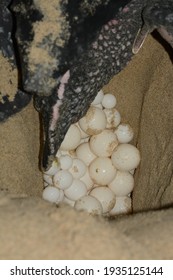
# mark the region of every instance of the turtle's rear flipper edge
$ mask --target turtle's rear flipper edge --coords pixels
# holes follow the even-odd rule
[[[13,43],[11,34],[13,27],[13,23],[11,14],[8,8],[9,4],[10,4],[11,0],[1,0],[0,5],[0,57],[1,55],[0,63],[0,67],[1,71],[0,76],[0,122],[4,121],[9,117],[18,112],[28,104],[33,96],[19,90],[16,85],[15,93],[12,89],[11,91],[13,85],[10,86],[11,82],[11,77],[13,70],[17,70],[15,55],[15,51],[13,47]],[[8,72],[6,65],[10,66],[10,70]],[[17,74],[15,78],[17,80]],[[6,86],[3,85],[6,84]]]
[[[30,101],[32,97],[32,96],[23,92],[19,90],[16,93],[13,101],[9,101],[8,98],[9,97],[4,96],[4,103],[0,102],[0,122],[4,121],[8,118],[14,114],[15,114],[22,110]]]

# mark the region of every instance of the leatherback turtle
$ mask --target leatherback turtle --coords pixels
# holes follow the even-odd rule
[[[68,54],[73,54],[67,51],[67,47],[72,37],[70,37],[70,27],[75,25],[75,21],[79,20],[78,15],[75,15],[71,23],[69,18],[65,16],[65,11],[70,8],[68,1],[63,2],[56,0],[52,0],[51,7],[47,10],[45,5],[46,1],[42,0],[24,1],[15,0],[13,6],[13,10],[17,20],[17,28],[16,37],[19,50],[24,89],[29,92],[34,92],[34,100],[36,108],[40,112],[42,119],[44,134],[44,145],[42,165],[44,169],[48,169],[54,158],[56,153],[59,148],[70,125],[78,121],[87,111],[90,105],[97,93],[112,77],[123,69],[131,59],[133,55],[137,53],[141,47],[147,35],[156,29],[169,44],[173,47],[173,0],[136,0],[126,1],[126,5],[117,12],[111,13],[111,18],[108,17],[106,23],[103,22],[91,33],[95,35],[87,41],[86,48],[84,43],[81,48],[77,37],[76,49],[74,57],[67,62]],[[58,32],[58,18],[62,18],[63,28]],[[63,63],[57,63],[62,53],[65,59]],[[84,8],[83,19],[87,18],[86,17],[87,12]],[[60,2],[62,14],[59,12]],[[77,1],[83,4],[86,1]],[[48,20],[51,14],[51,21]],[[75,42],[75,36],[72,38]]]

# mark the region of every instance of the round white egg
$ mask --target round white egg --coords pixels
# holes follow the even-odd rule
[[[54,162],[53,160],[51,167],[50,166],[49,170],[48,170],[43,173],[50,176],[54,176],[52,175],[56,174],[57,171],[60,170],[60,166],[58,162],[55,160]]]
[[[94,100],[91,104],[92,105],[97,105],[101,103],[103,99],[104,95],[103,91],[101,89],[97,94]]]
[[[71,168],[69,170],[70,174],[71,173],[74,178],[78,179],[82,177],[85,173],[87,169],[87,168],[85,164],[81,159],[75,158],[74,157],[73,162]]]
[[[81,119],[79,121],[80,128],[86,133],[89,135],[93,135],[98,134],[103,130],[105,129],[106,125],[106,118],[105,114],[101,109],[91,106],[87,112],[87,114]]]
[[[75,202],[74,208],[79,211],[85,211],[93,215],[101,215],[103,212],[102,206],[100,202],[94,197],[87,195],[88,196],[84,196],[79,199]]]
[[[60,196],[61,198],[61,193],[59,189],[55,187],[51,186],[46,187],[43,191],[43,194],[42,195],[44,200],[46,200],[52,203],[55,203],[59,202]]]
[[[111,109],[115,107],[117,102],[116,99],[116,97],[112,94],[108,94],[110,93],[106,94],[105,94],[102,100],[102,106],[107,109]]]
[[[131,126],[128,124],[122,123],[116,128],[115,132],[117,136],[117,138],[120,144],[121,143],[128,143],[133,139],[134,133]]]
[[[118,144],[118,141],[115,133],[113,133],[113,131],[107,129],[105,130],[104,130],[100,133],[96,135],[93,135],[90,139],[90,144],[89,144],[91,149],[93,153],[99,157],[107,157],[111,156],[112,153],[115,148]]]
[[[54,186],[59,188],[63,190],[67,189],[68,188],[69,188],[73,181],[73,177],[71,173],[69,171],[65,170],[61,170],[59,171],[54,175],[53,180]]]
[[[83,196],[85,196],[87,193],[87,189],[85,185],[82,181],[78,179],[74,179],[71,186],[67,189],[64,190],[64,193],[65,195],[68,199],[76,201],[77,200]]]
[[[107,122],[106,127],[107,129],[111,129],[115,128],[120,124],[121,120],[121,116],[119,112],[114,108],[110,109],[105,109],[103,110],[106,116]]]
[[[110,216],[113,216],[121,214],[130,214],[132,211],[132,207],[131,198],[126,196],[121,196],[123,197],[116,197],[116,201],[115,205],[109,213]]]
[[[114,178],[116,174],[116,170],[112,163],[111,159],[110,159],[106,157],[98,157],[92,161],[89,167],[89,170],[90,176],[94,182],[95,184],[102,185],[106,185],[110,183]]]
[[[129,171],[136,168],[139,164],[140,160],[140,154],[138,149],[134,146],[130,144],[121,144],[117,146],[113,152],[112,155],[111,160],[112,158],[112,162],[116,169],[123,171]]]
[[[69,169],[72,165],[73,161],[72,157],[71,157],[68,155],[62,155],[59,157],[59,161],[61,169],[65,170]]]
[[[60,147],[60,150],[73,150],[79,145],[81,138],[81,134],[79,129],[76,125],[72,124],[74,125],[71,125],[67,132],[63,141]]]
[[[88,166],[96,157],[96,155],[91,151],[89,143],[87,142],[88,143],[83,143],[78,146],[76,150],[76,155],[79,159],[83,160],[84,163]]]
[[[132,191],[134,187],[134,179],[133,177],[129,172],[125,171],[117,171],[116,175],[114,179],[108,186],[114,193],[117,196],[125,196],[132,192]]]
[[[91,190],[94,184],[89,174],[89,171],[87,167],[87,170],[83,177],[80,178],[81,181],[84,182],[87,188],[87,191]]]
[[[90,191],[89,195],[94,197],[98,200],[99,200],[101,204],[103,209],[103,213],[107,213],[108,212],[114,207],[116,200],[115,194],[107,187],[105,186],[98,186],[91,190],[91,193]]]

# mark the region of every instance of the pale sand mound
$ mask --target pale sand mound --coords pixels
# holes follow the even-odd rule
[[[78,213],[66,205],[58,208],[41,200],[38,196],[41,196],[42,188],[42,178],[38,168],[39,140],[39,123],[38,116],[31,103],[27,108],[0,126],[1,142],[0,140],[1,167],[0,172],[1,188],[14,196],[1,194],[0,205],[1,209],[0,214],[1,223],[0,238],[0,258],[13,259],[19,258],[24,259],[126,259],[173,259],[173,239],[172,234],[173,230],[172,209],[145,212],[123,217],[110,221],[89,216],[85,213]],[[134,142],[140,149],[142,160],[136,174],[136,183],[133,198],[133,206],[135,212],[146,210],[159,209],[173,204],[173,185],[172,181],[173,163],[173,140],[172,136],[173,130],[173,98],[172,94],[173,82],[173,74],[172,63],[168,54],[160,44],[150,37],[146,42],[143,48],[125,70],[114,78],[105,89],[105,92],[113,92],[119,101],[117,107],[122,116],[122,120],[130,122],[135,131],[135,138]]]

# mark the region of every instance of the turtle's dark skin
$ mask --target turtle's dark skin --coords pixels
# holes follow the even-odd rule
[[[11,65],[11,70],[16,69],[17,65],[16,66],[15,52],[13,46],[13,42],[11,36],[12,28],[12,16],[10,12],[7,7],[8,7],[11,1],[12,0],[1,0],[0,3],[0,55],[1,55],[8,60],[10,65]],[[10,116],[18,112],[24,107],[28,104],[31,99],[31,94],[27,94],[19,89],[15,93],[14,97],[10,97],[8,93],[3,91],[1,85],[0,87],[0,121],[4,121],[5,120]],[[9,83],[11,82],[9,77]]]
[[[46,36],[43,41],[39,42],[33,46],[43,50],[47,49],[51,59],[55,58],[51,64],[40,64],[32,59],[30,50],[37,35],[38,30],[33,23],[36,20],[42,20],[43,15],[40,11],[40,6],[38,11],[38,6],[27,6],[20,15],[19,0],[14,0],[14,9],[17,19],[18,19],[16,36],[18,43],[21,61],[24,88],[28,91],[34,91],[35,106],[40,112],[44,130],[43,170],[49,168],[62,142],[67,131],[71,124],[76,122],[83,116],[84,116],[97,93],[112,77],[123,69],[131,59],[133,55],[138,52],[144,41],[147,35],[156,29],[171,46],[173,46],[173,0],[132,0],[120,11],[109,18],[106,24],[101,24],[93,31],[94,36],[87,41],[88,43],[86,47],[77,49],[73,59],[69,58],[69,62],[65,59],[65,63],[56,64],[59,54],[66,50],[66,42],[69,42],[69,38],[61,38],[65,43],[61,48],[57,48],[56,42],[58,41],[56,37]],[[27,24],[28,33],[24,33],[22,28],[24,19]],[[34,2],[29,0],[24,4],[29,3]],[[68,7],[62,6],[62,11]],[[64,59],[68,57],[65,52]],[[80,46],[78,41],[76,46]],[[68,31],[68,24],[66,27]]]

